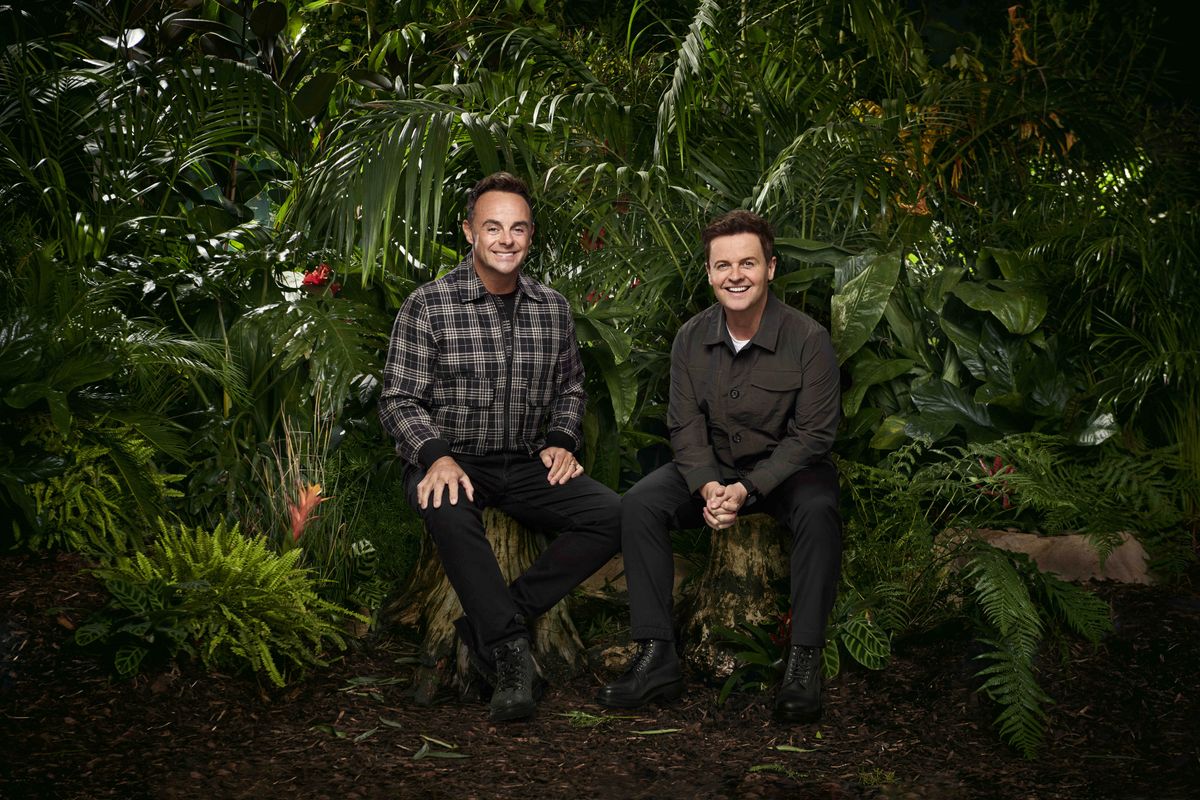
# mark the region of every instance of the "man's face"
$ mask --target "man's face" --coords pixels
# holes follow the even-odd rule
[[[767,302],[769,281],[773,278],[776,262],[774,256],[768,263],[765,258],[761,242],[756,234],[745,232],[716,238],[711,241],[709,246],[708,277],[717,299],[728,313],[739,314],[761,312]]]
[[[533,232],[531,208],[520,195],[501,191],[489,191],[476,200],[472,219],[463,222],[464,233],[473,250],[474,268],[488,290],[494,292],[508,292],[515,286],[517,274],[531,243]]]

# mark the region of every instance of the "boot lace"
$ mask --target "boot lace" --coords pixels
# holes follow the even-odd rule
[[[496,665],[497,682],[495,687],[497,691],[514,691],[520,689],[526,680],[522,647],[519,642],[511,642],[501,646]]]
[[[795,646],[791,652],[783,681],[785,684],[798,681],[807,686],[814,677],[817,664],[818,649],[814,647]]]

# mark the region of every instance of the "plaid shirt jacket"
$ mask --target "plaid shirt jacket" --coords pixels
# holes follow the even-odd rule
[[[427,466],[442,455],[481,455],[510,452],[533,455],[549,445],[578,449],[586,397],[583,387],[583,369],[570,310],[565,297],[521,273],[511,325],[500,309],[500,301],[489,294],[477,276],[470,255],[450,273],[415,290],[400,308],[392,331],[380,405],[380,418],[385,429],[395,438],[399,455],[414,465]]]

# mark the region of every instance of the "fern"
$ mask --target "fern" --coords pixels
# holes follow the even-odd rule
[[[980,639],[981,643],[991,646],[992,650],[977,657],[993,663],[976,673],[985,680],[981,688],[1002,709],[995,721],[1002,737],[1029,758],[1034,757],[1042,742],[1045,716],[1044,705],[1052,701],[1038,685],[1033,669],[1031,657],[1023,652],[1026,643],[1012,636],[999,639]]]
[[[996,548],[982,547],[965,570],[964,578],[970,584],[975,599],[989,623],[1017,656],[1031,661],[1041,640],[1043,629],[1042,620],[1024,581],[1007,554]]]
[[[1034,578],[1046,602],[1045,606],[1051,609],[1056,617],[1071,630],[1095,645],[1105,635],[1113,631],[1110,606],[1096,595],[1081,587],[1063,581],[1048,573],[1034,571]]]
[[[66,549],[99,555],[121,555],[140,547],[151,528],[148,515],[163,516],[167,502],[181,494],[170,485],[183,477],[158,471],[153,462],[153,450],[128,426],[103,420],[88,422],[77,419],[69,435],[61,432],[45,418],[40,418],[21,443],[63,459],[63,471],[27,485],[39,526],[27,529],[16,527],[17,543],[32,550]]]
[[[1052,701],[1037,684],[1034,662],[1048,624],[1060,624],[1095,644],[1112,629],[1107,603],[1086,590],[1037,570],[1026,556],[1004,552],[983,544],[976,544],[976,552],[963,573],[973,598],[983,614],[992,635],[979,636],[979,641],[992,649],[978,657],[992,663],[976,674],[985,680],[980,689],[1002,708],[996,720],[1001,736],[1028,757],[1035,755],[1042,742],[1045,716],[1044,706]]]
[[[1120,533],[1135,530],[1145,534],[1184,535],[1185,496],[1194,489],[1175,447],[1131,452],[1110,441],[1097,447],[1075,447],[1064,437],[1032,433],[1014,435],[986,445],[974,445],[963,451],[960,464],[964,481],[971,479],[970,464],[999,458],[1006,468],[1003,474],[987,475],[974,468],[974,481],[994,496],[1002,494],[1012,505],[1010,516],[1032,514],[1038,526],[1050,533],[1078,531],[1086,535],[1103,559],[1122,541]],[[998,513],[994,502],[990,504],[992,513]]]
[[[291,673],[326,664],[322,656],[327,647],[345,648],[340,621],[363,618],[319,597],[311,572],[297,564],[301,553],[297,549],[278,556],[263,539],[243,537],[236,526],[219,525],[212,533],[162,524],[156,547],[151,553],[138,553],[97,570],[113,597],[108,613],[88,626],[82,644],[111,639],[116,633],[137,633],[131,625],[149,622],[147,628],[170,628],[183,633],[172,634],[171,657],[181,648],[194,652],[211,668],[249,668],[279,687],[285,685]],[[132,645],[123,642],[124,656],[118,655],[118,670],[139,668],[141,657],[127,649]],[[146,644],[135,642],[133,647],[148,652]],[[112,619],[126,614],[117,626]]]

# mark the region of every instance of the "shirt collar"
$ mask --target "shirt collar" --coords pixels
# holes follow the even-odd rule
[[[482,282],[475,271],[473,264],[473,254],[469,251],[467,255],[451,273],[457,282],[460,301],[464,303],[475,301],[485,297],[488,293]],[[518,292],[530,299],[539,302],[545,302],[545,289],[536,281],[521,271],[518,275]]]
[[[757,331],[749,343],[755,345],[774,353],[778,346],[782,320],[782,302],[769,289],[764,312]],[[718,304],[716,313],[708,330],[703,343],[707,346],[725,343],[732,348],[732,344],[725,318],[724,308]]]

